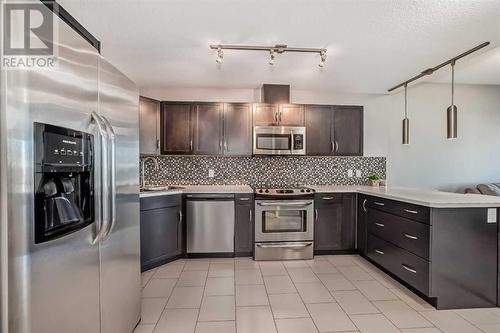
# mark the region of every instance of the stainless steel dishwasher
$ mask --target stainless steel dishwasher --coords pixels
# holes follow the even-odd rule
[[[187,254],[210,253],[234,253],[234,229],[235,217],[234,194],[188,194],[186,198],[187,245]]]

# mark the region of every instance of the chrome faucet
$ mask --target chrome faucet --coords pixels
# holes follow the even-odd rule
[[[158,170],[159,169],[158,162],[156,158],[149,156],[151,157],[146,157],[141,159],[141,188],[144,188],[145,186],[145,165],[148,160],[152,160],[154,163],[154,170]]]

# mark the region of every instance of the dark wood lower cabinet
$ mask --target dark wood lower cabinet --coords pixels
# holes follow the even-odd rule
[[[183,231],[182,200],[181,195],[171,195],[167,196],[160,196],[141,198],[140,226],[141,248],[141,270],[144,271],[158,266],[176,259],[182,255],[183,251]]]
[[[253,195],[249,194],[238,194],[235,198],[236,202],[235,207],[235,256],[253,256],[254,240],[254,202]]]
[[[356,223],[356,211],[355,202],[356,194],[342,193],[317,193],[315,196],[315,212],[314,237],[314,248],[315,254],[321,254],[350,252],[355,251]]]

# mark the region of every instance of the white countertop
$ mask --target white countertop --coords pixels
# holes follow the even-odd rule
[[[410,203],[435,208],[470,208],[474,207],[483,208],[487,208],[500,207],[500,197],[475,194],[466,194],[447,192],[429,189],[408,188],[396,187],[375,187],[363,185],[352,186],[332,185],[312,185],[307,187],[309,187],[320,193],[330,192],[359,193]]]
[[[184,189],[179,189],[164,191],[156,191],[144,192],[140,193],[140,197],[148,197],[164,195],[182,194],[199,193],[253,193],[253,189],[247,185],[175,185],[183,188]]]
[[[448,192],[444,192],[430,189],[406,188],[398,187],[375,187],[364,185],[353,185],[349,186],[341,185],[311,185],[306,186],[313,189],[319,193],[359,193],[400,201],[435,208],[470,208],[474,207],[483,208],[487,208],[500,207],[500,197],[475,194],[464,194]],[[140,197],[150,197],[164,195],[199,193],[253,193],[253,189],[247,185],[177,185],[184,188],[176,190],[144,192],[140,193]]]

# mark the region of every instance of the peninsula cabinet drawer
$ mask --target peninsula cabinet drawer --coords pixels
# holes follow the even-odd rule
[[[388,270],[393,271],[396,267],[394,266],[395,260],[397,257],[398,248],[394,245],[386,241],[371,234],[368,234],[368,238],[367,243],[368,243],[367,250],[367,256],[374,261]]]
[[[402,217],[371,209],[368,211],[368,228],[371,233],[379,237],[413,253],[425,259],[429,259],[430,237],[430,226],[422,223],[413,221]]]
[[[397,276],[416,289],[429,296],[429,283],[430,279],[429,274],[429,261],[423,259],[382,239],[370,234],[368,236],[368,249],[367,256],[390,272]]]
[[[428,224],[430,224],[430,208],[403,202],[391,200],[388,199],[370,196],[367,201],[367,206],[373,208],[407,218],[413,220]]]
[[[401,249],[398,253],[396,261],[396,268],[392,272],[406,282],[418,290],[426,295],[430,294],[430,282],[429,270],[430,262],[419,257],[405,250]]]

